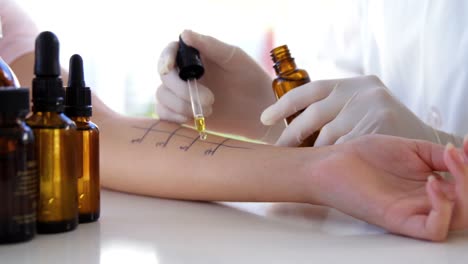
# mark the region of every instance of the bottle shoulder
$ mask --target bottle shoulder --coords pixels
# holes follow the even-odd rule
[[[99,129],[97,125],[91,121],[80,121],[74,120],[75,123],[78,130],[82,130],[93,131],[99,132]]]
[[[97,125],[90,120],[90,117],[71,117],[72,121],[76,124],[78,130],[88,130],[99,131],[99,129]]]
[[[34,113],[27,118],[26,122],[31,128],[58,129],[76,129],[75,123],[63,113],[49,112],[38,112]]]
[[[279,74],[275,80],[280,81],[296,81],[303,80],[310,81],[310,78],[307,72],[308,71],[306,71],[302,69],[294,69],[294,70],[286,72]]]
[[[14,124],[6,126],[0,126],[0,140],[12,140],[16,141],[21,142],[24,144],[26,144],[34,141],[34,135],[32,129],[23,121],[21,120]]]

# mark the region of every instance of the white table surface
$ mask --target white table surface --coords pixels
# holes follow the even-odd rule
[[[0,246],[0,264],[63,264],[72,263],[95,264],[111,264],[130,263],[135,264],[158,263],[287,263],[434,263],[459,263],[468,264],[468,232],[453,232],[446,243],[432,243],[389,234],[380,229],[327,208],[303,204],[239,203],[225,203],[221,204],[167,200],[138,196],[102,190],[102,214],[99,222],[81,225],[73,232],[50,235],[38,235],[31,241],[24,243]]]

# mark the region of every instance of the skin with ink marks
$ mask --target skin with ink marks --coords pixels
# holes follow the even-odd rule
[[[184,130],[192,131],[194,130],[181,126],[179,126],[172,130],[157,129],[157,126],[162,122],[159,120],[147,127],[132,126],[132,128],[140,130],[144,130],[143,136],[131,140],[131,143],[143,143],[146,137],[151,133],[156,133],[161,135],[170,134],[162,141],[157,141],[155,146],[164,148],[167,147],[171,140],[175,137],[179,137],[192,140],[188,145],[179,146],[179,150],[188,151],[195,143],[204,144],[208,144],[215,145],[215,147],[204,150],[204,155],[209,156],[213,156],[220,148],[224,147],[228,148],[249,149],[251,148],[235,146],[226,144],[230,139],[226,138],[221,142],[216,142],[205,140],[199,141],[200,137],[198,136],[194,137],[183,134],[177,132]]]
[[[300,202],[331,206],[343,212],[398,233],[426,239],[441,240],[446,236],[446,225],[433,221],[427,225],[428,209],[435,220],[446,221],[452,214],[446,212],[448,202],[439,191],[430,197],[422,191],[408,198],[408,176],[413,176],[412,187],[422,190],[423,186],[434,187],[438,180],[428,184],[422,179],[434,170],[439,171],[447,170],[440,162],[441,150],[427,143],[386,137],[365,137],[361,140],[324,148],[278,148],[233,140],[223,142],[225,138],[210,135],[210,141],[221,145],[210,158],[206,158],[207,144],[201,144],[196,131],[181,129],[175,133],[187,137],[173,136],[164,148],[155,146],[155,142],[161,141],[161,134],[168,135],[180,126],[151,119],[123,116],[110,109],[98,97],[93,96],[94,121],[101,127],[101,183],[103,187],[130,193],[175,199],[214,201],[237,201]],[[22,83],[31,83],[34,55],[30,52],[16,59],[11,65]],[[409,210],[392,212],[391,219],[383,218],[377,209],[392,205],[404,205]],[[224,103],[237,105],[246,98],[225,97],[230,101],[217,102],[221,111],[229,108]],[[218,124],[235,127],[237,121],[242,123],[239,127],[248,127],[244,120],[231,117]],[[456,212],[453,216],[466,227],[467,220],[460,216],[467,214],[461,207],[455,207]],[[243,130],[236,133],[251,138],[257,138],[265,132],[263,128],[253,134]],[[248,117],[258,116],[268,104],[260,103],[253,116],[249,109]],[[264,98],[272,93],[268,89],[266,94],[249,94],[248,98]],[[271,80],[268,76],[255,83],[269,87]],[[414,202],[415,197],[425,207],[423,212]],[[340,191],[331,196],[330,191],[336,190],[337,183],[342,185]],[[219,83],[226,83],[225,75],[211,74],[220,77]],[[152,133],[147,128],[152,126],[163,133]],[[252,150],[225,147],[229,141],[230,146],[250,148]],[[356,188],[352,188],[343,182],[353,183]],[[236,68],[231,67],[228,72],[236,72]],[[412,226],[404,226],[412,219]],[[245,110],[233,107],[237,112]],[[253,76],[259,76],[259,72],[254,72]],[[429,191],[435,188],[425,188]],[[327,194],[332,199],[326,199]]]

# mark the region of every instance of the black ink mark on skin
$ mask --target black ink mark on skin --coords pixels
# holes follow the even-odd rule
[[[146,131],[141,138],[133,139],[132,138],[131,143],[142,143],[150,132],[160,134],[168,134],[168,137],[163,141],[156,142],[155,146],[165,148],[173,137],[179,137],[189,139],[193,141],[188,145],[182,146],[178,148],[186,153],[195,143],[216,145],[216,147],[205,150],[204,154],[208,156],[212,156],[222,147],[238,149],[251,149],[246,147],[235,146],[224,144],[230,139],[228,138],[223,140],[221,143],[204,140],[198,140],[200,139],[198,135],[196,137],[183,135],[176,133],[180,130],[184,128],[183,126],[179,126],[179,127],[171,131],[159,129],[156,129],[156,126],[161,122],[157,120],[157,122],[153,124],[148,128],[135,126],[131,127],[133,128]]]
[[[175,133],[184,127],[180,127],[171,132],[167,138],[164,142],[158,142],[156,143],[156,147],[160,146],[164,148],[165,148],[170,141],[173,137],[174,136],[177,134]]]
[[[185,146],[181,146],[179,147],[181,150],[188,151],[194,143],[198,141],[200,138],[198,135],[189,145]]]
[[[152,131],[153,128],[158,125],[160,121],[158,121],[152,125],[148,128],[145,128],[145,132],[141,138],[133,139],[132,138],[131,143],[142,143],[147,135],[148,135],[150,131]]]
[[[162,133],[166,134],[170,134],[173,132],[171,131],[156,129],[152,128],[154,129],[145,128],[136,126],[133,126],[131,127],[136,129],[143,130],[148,130],[150,132]],[[189,139],[193,139],[193,137],[179,134],[176,134],[176,136],[185,138]],[[140,139],[134,139],[136,140],[132,140],[132,142],[138,140]]]
[[[228,146],[223,144],[225,143],[230,139],[226,139],[224,140],[220,143],[213,149],[209,149],[204,152],[205,155],[209,155],[213,156],[216,152],[221,146]]]

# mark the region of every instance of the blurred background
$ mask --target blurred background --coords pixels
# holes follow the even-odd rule
[[[225,42],[241,47],[273,75],[272,64],[268,52],[275,47],[287,43],[298,66],[307,70],[313,79],[337,77],[332,66],[322,60],[330,50],[341,50],[337,43],[344,43],[333,38],[338,35],[342,38],[343,34],[333,34],[331,29],[337,25],[342,25],[351,19],[349,10],[354,7],[352,1],[322,0],[196,0],[134,0],[130,1],[78,0],[16,0],[32,16],[41,30],[50,30],[57,34],[61,43],[61,64],[68,69],[68,58],[78,52],[84,59],[87,84],[111,107],[118,112],[135,116],[152,115],[154,104],[154,94],[160,82],[157,70],[158,57],[163,49],[169,42],[177,40],[179,34],[186,28],[215,37]],[[352,29],[349,34],[343,36],[352,36]]]

